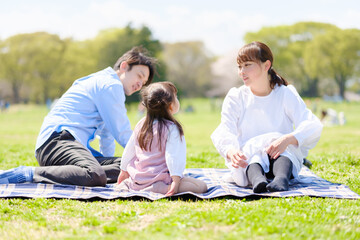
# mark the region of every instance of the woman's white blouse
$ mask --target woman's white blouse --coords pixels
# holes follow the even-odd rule
[[[296,147],[296,154],[288,148],[284,155],[288,156],[295,166],[296,172],[300,171],[303,158],[307,156],[309,149],[313,148],[320,138],[322,127],[320,120],[308,109],[294,87],[290,85],[286,86],[276,86],[269,95],[262,97],[257,96],[252,93],[249,87],[244,85],[238,88],[231,88],[223,102],[221,117],[221,123],[215,130],[211,136],[211,138],[216,148],[225,159],[229,149],[233,148],[238,149],[242,149],[248,141],[256,137],[264,134],[275,133],[282,135],[291,133],[298,140],[298,147]],[[293,145],[291,149],[295,149]],[[260,146],[264,148],[267,146]]]

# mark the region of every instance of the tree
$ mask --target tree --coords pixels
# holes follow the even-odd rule
[[[49,96],[50,90],[55,87],[52,81],[56,73],[61,72],[61,63],[66,47],[66,43],[56,35],[50,34],[43,32],[36,32],[38,33],[24,34],[19,34],[5,40],[2,44],[0,54],[0,58],[2,77],[11,83],[13,92],[14,102],[17,103],[21,100],[20,91],[19,91],[22,85],[26,83],[32,90],[32,96],[38,101],[44,101],[51,96]]]
[[[206,91],[210,89],[211,69],[212,58],[208,55],[203,43],[198,41],[192,42],[181,42],[164,44],[164,59],[167,65],[168,75],[168,80],[175,83],[179,90],[179,94],[187,97],[204,96]]]
[[[0,74],[1,78],[10,83],[13,94],[13,100],[16,104],[20,102],[20,89],[24,82],[26,77],[28,77],[29,73],[28,57],[26,57],[28,50],[27,45],[28,39],[28,35],[22,34],[20,35],[16,35],[7,39],[1,43],[0,48]]]
[[[13,93],[14,102],[18,103],[25,96],[21,96],[21,90],[22,86],[26,86],[32,100],[36,102],[44,102],[48,99],[52,99],[60,97],[71,85],[75,79],[97,71],[108,66],[112,67],[118,58],[134,46],[141,45],[148,49],[153,56],[159,57],[162,50],[162,46],[159,41],[152,38],[151,31],[145,26],[138,29],[133,29],[129,24],[126,28],[120,29],[112,29],[101,31],[95,39],[84,41],[75,41],[71,39],[61,39],[56,35],[44,32],[40,32],[28,34],[21,34],[13,36],[0,43],[0,78],[11,84]],[[161,64],[158,68],[159,74],[155,76],[155,81],[160,81],[164,79],[166,69],[165,64]],[[138,96],[136,95],[126,99],[128,100],[138,100]]]
[[[317,36],[338,28],[335,26],[330,24],[313,22],[300,22],[293,25],[287,25],[272,27],[263,27],[260,31],[253,33],[247,33],[245,36],[245,42],[257,41],[261,41],[267,44],[271,49],[274,55],[274,68],[280,71],[278,72],[299,88],[304,95],[313,97],[319,95],[318,90],[319,76],[315,75],[309,75],[305,68],[304,50],[313,40]]]
[[[344,98],[346,82],[354,77],[360,74],[360,30],[356,29],[347,29],[343,30],[339,29],[335,29],[325,34],[317,36],[306,48],[305,53],[306,71],[312,76],[319,76],[325,79],[333,79],[337,84],[340,96]]]
[[[52,98],[56,98],[61,96],[72,84],[75,80],[79,78],[87,75],[98,70],[97,66],[98,62],[98,53],[96,50],[96,48],[91,40],[81,41],[74,41],[70,39],[65,39],[66,45],[67,45],[60,67],[61,71],[58,76],[53,79],[54,83],[57,87],[52,89],[51,94]]]
[[[45,33],[35,33],[30,35],[31,39],[28,46],[33,51],[33,55],[30,64],[32,76],[31,82],[32,84],[33,92],[32,98],[37,102],[45,102],[49,99],[54,98],[53,89],[60,87],[55,83],[57,83],[56,79],[61,77],[63,69],[63,60],[67,46],[66,41],[62,40],[58,35],[56,35]]]

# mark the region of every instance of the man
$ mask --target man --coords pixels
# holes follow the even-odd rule
[[[124,148],[132,133],[129,120],[126,114],[125,101],[125,95],[129,96],[135,92],[140,90],[142,86],[150,84],[154,75],[156,62],[154,58],[149,57],[146,50],[136,46],[118,59],[113,69],[109,67],[103,70],[77,80],[73,84],[68,90],[58,101],[53,108],[45,118],[37,140],[35,155],[41,167],[20,167],[3,172],[0,176],[0,183],[15,183],[28,182],[62,184],[67,184],[87,186],[104,186],[108,183],[115,183],[120,172],[120,158],[113,157],[115,149],[114,139]],[[100,152],[91,147],[90,142],[99,135]]]

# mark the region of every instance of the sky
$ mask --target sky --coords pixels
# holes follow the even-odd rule
[[[243,39],[246,32],[255,32],[266,26],[291,25],[301,21],[312,21],[330,23],[344,29],[349,28],[355,28],[360,29],[360,4],[358,0],[301,0],[297,1],[287,0],[244,0],[182,0],[176,1],[164,0],[20,0],[0,0],[0,41],[20,33],[28,33],[40,31],[56,34],[63,38],[70,37],[76,40],[83,40],[90,39],[96,36],[100,30],[111,28],[122,28],[131,23],[133,27],[140,27],[144,25],[150,28],[154,38],[162,42],[197,41],[203,41],[207,49],[214,55],[222,55],[239,48],[244,44]]]

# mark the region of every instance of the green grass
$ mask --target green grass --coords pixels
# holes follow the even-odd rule
[[[227,199],[203,201],[163,200],[153,202],[147,201],[118,200],[108,201],[87,201],[43,199],[0,199],[0,239],[170,239],[360,239],[360,204],[358,200],[344,200],[324,198],[297,197],[299,198],[269,198],[257,200],[239,200]],[[321,139],[316,148],[310,151],[309,159],[313,162],[312,172],[330,181],[347,185],[356,193],[360,193],[359,167],[360,159],[360,103],[350,103],[332,104],[319,101],[316,105],[318,109],[331,107],[339,111],[344,111],[347,119],[346,126],[324,127]],[[33,154],[37,135],[47,110],[44,106],[12,106],[8,112],[0,113],[0,169],[7,169],[21,165],[36,166],[37,162]],[[207,167],[224,168],[224,162],[211,143],[210,135],[220,121],[220,106],[213,107],[207,99],[182,100],[183,109],[191,103],[195,109],[194,113],[180,112],[177,116],[184,127],[188,153],[187,168]],[[136,110],[136,105],[132,105],[128,111],[133,127],[139,118]],[[116,155],[121,155],[122,151],[121,147],[116,147]]]

